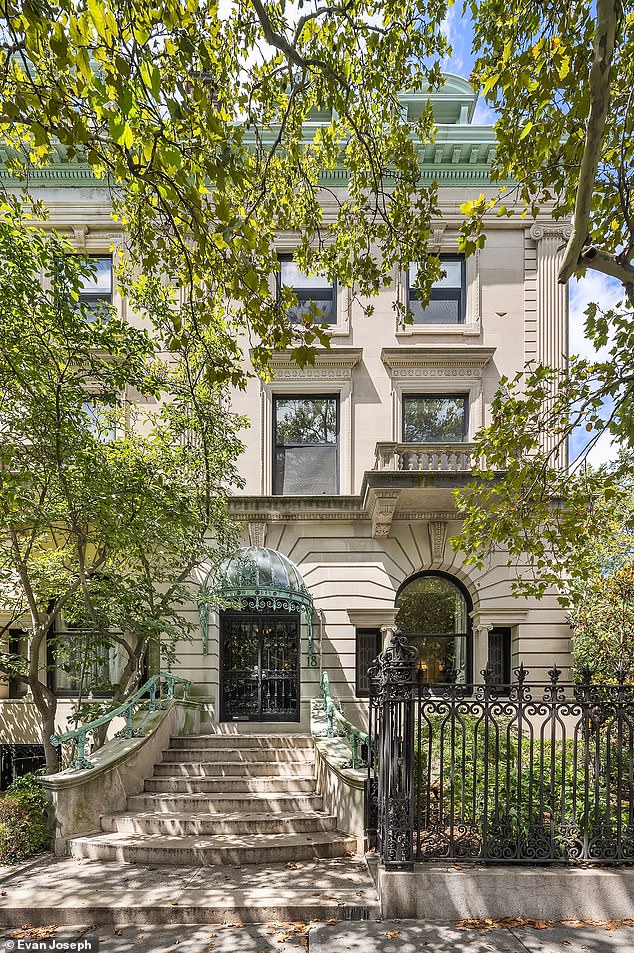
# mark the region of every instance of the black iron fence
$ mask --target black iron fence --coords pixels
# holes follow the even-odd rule
[[[550,670],[548,683],[530,683],[523,665],[514,670],[515,682],[506,686],[494,685],[493,671],[486,667],[481,685],[458,685],[452,672],[447,684],[431,686],[422,681],[416,663],[417,650],[398,634],[371,667],[367,826],[370,839],[387,868],[411,868],[414,862],[447,859],[495,863],[634,863],[634,685],[626,683],[627,672],[620,668],[613,685],[591,683],[591,672],[585,672],[581,684],[562,684],[556,665]]]

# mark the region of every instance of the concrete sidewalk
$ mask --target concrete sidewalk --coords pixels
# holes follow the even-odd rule
[[[108,927],[80,929],[57,928],[56,938],[75,939],[81,935],[100,938],[100,949],[107,953],[300,953],[453,953],[631,953],[634,949],[634,926],[622,926],[610,930],[604,926],[556,926],[540,929],[528,927],[498,928],[490,930],[460,929],[454,926],[426,925],[410,921],[341,921],[330,923],[275,923],[240,927],[216,925],[158,925],[116,928]],[[0,931],[0,949],[6,949],[6,941],[30,933],[25,929],[10,928]],[[33,938],[42,938],[44,930],[31,931]]]

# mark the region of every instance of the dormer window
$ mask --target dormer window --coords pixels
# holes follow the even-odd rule
[[[293,323],[302,324],[307,317],[316,324],[323,324],[333,326],[337,324],[336,303],[336,283],[321,275],[308,276],[302,271],[294,260],[292,255],[283,255],[279,257],[280,263],[280,271],[278,289],[278,297],[283,286],[292,288],[298,300],[298,304],[288,309],[289,320]]]
[[[408,311],[415,325],[457,325],[465,323],[466,307],[466,296],[465,291],[466,281],[464,256],[444,254],[440,256],[441,266],[445,274],[432,285],[430,300],[425,308],[421,303],[417,286],[418,268],[417,264],[411,264],[408,269],[407,294]]]

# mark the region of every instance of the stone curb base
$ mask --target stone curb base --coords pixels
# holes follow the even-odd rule
[[[634,868],[584,868],[499,866],[486,868],[457,864],[453,866],[419,865],[413,872],[387,871],[378,866],[375,873],[383,918],[408,918],[440,923],[485,919],[498,920],[508,917],[521,917],[546,921],[585,920],[597,921],[628,920],[634,913]]]

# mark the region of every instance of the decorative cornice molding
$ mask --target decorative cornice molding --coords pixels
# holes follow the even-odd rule
[[[275,367],[271,383],[276,381],[293,380],[335,381],[350,380],[352,372],[352,367],[329,366],[323,367],[313,367],[299,368],[294,366]]]
[[[274,380],[314,380],[318,381],[329,380],[351,380],[352,370],[362,358],[363,349],[334,347],[333,350],[316,352],[314,364],[309,366],[299,367],[288,352],[279,352],[272,355],[270,366],[272,374]]]
[[[398,369],[417,368],[432,368],[441,371],[460,368],[465,369],[482,369],[488,364],[495,353],[496,349],[487,347],[467,345],[463,347],[417,347],[383,348],[381,352],[381,361],[394,371]]]
[[[397,367],[392,369],[391,376],[394,381],[429,378],[434,379],[481,379],[483,368],[469,364],[456,364],[458,365],[434,367],[428,366]]]
[[[528,615],[528,609],[512,608],[476,608],[471,613],[471,617],[474,628],[478,630],[488,631],[496,626],[514,625],[519,624],[525,621]]]
[[[461,522],[461,518],[456,510],[434,511],[406,511],[400,510],[394,517],[393,522],[436,521],[446,521]]]
[[[258,496],[256,497],[235,497],[228,502],[228,508],[231,516],[238,520],[249,523],[276,523],[290,521],[330,521],[335,520],[345,521],[369,520],[368,514],[363,508],[360,498],[347,496],[325,498],[321,496],[311,497],[280,497]]]
[[[361,359],[363,352],[363,348],[336,347],[328,350],[319,351],[315,352],[314,364],[310,367],[346,367],[353,368]],[[285,367],[294,368],[298,367],[290,352],[274,352],[271,357],[271,367],[275,369]],[[302,372],[307,368],[301,368]]]

